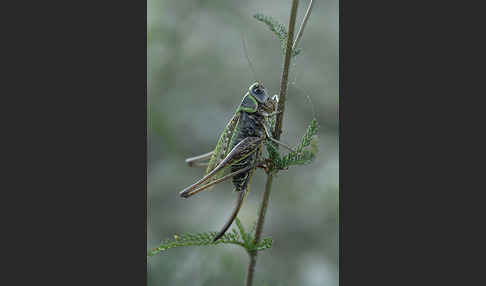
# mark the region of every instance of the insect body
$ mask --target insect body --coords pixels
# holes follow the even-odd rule
[[[235,190],[238,194],[238,199],[234,210],[230,218],[215,238],[214,240],[219,239],[228,229],[237,215],[248,192],[251,179],[255,168],[260,164],[263,141],[269,139],[278,143],[283,144],[272,138],[266,125],[266,118],[275,115],[275,111],[278,100],[277,94],[271,98],[267,95],[263,83],[257,82],[250,86],[249,90],[244,97],[236,112],[223,131],[213,152],[212,152],[185,160],[191,165],[196,164],[195,162],[210,157],[207,167],[205,176],[197,182],[180,192],[181,197],[187,198],[218,183],[227,179],[232,178],[233,183]]]

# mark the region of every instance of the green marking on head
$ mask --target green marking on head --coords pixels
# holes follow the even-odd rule
[[[237,111],[244,111],[249,113],[253,113],[257,111],[258,107],[258,103],[256,99],[249,93],[247,93],[243,99]]]

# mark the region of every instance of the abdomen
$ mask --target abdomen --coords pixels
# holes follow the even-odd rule
[[[237,132],[233,140],[231,148],[235,146],[244,139],[248,137],[260,137],[264,135],[264,131],[263,127],[260,122],[259,114],[250,114],[246,112],[242,112],[241,116],[239,120],[237,128]],[[236,191],[244,191],[247,187],[253,169],[250,169],[249,171],[239,174],[233,177],[233,182]],[[245,158],[231,166],[231,172],[235,172],[239,170],[256,164],[257,159],[258,155],[258,150],[257,150]]]

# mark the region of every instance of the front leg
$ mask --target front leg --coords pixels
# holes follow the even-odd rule
[[[281,142],[277,140],[272,137],[270,132],[269,131],[267,126],[263,122],[263,126],[265,130],[267,137],[267,138],[276,143],[291,151],[292,152],[297,152],[294,150],[290,147],[284,143]]]
[[[278,114],[282,112],[283,111],[274,111],[276,112],[268,113],[263,113],[261,114],[265,117],[270,117]]]

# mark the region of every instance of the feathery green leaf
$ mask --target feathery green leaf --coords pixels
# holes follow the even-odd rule
[[[288,34],[286,29],[284,25],[279,23],[279,22],[272,17],[259,13],[253,15],[254,18],[266,24],[270,29],[270,30],[276,34],[280,41],[283,54],[285,55],[286,45]],[[296,49],[292,51],[292,57],[296,56],[297,55],[301,52],[301,49]]]
[[[217,234],[217,232],[207,232],[195,234],[189,233],[185,233],[178,235],[174,235],[174,237],[163,241],[159,247],[154,248],[147,253],[148,256],[152,256],[168,250],[168,249],[177,247],[194,246],[206,246],[222,244],[233,244],[241,246],[249,252],[252,251],[259,251],[272,247],[272,238],[266,238],[256,246],[253,242],[253,235],[250,233],[246,233],[240,220],[236,217],[235,221],[240,233],[235,228],[225,234],[219,239],[217,241],[213,241]]]
[[[148,256],[152,256],[159,253],[167,250],[171,248],[187,246],[204,246],[208,245],[229,244],[235,244],[243,246],[243,242],[239,241],[239,234],[236,232],[231,233],[227,233],[222,237],[216,241],[213,241],[217,234],[217,232],[208,232],[196,234],[186,233],[178,235],[174,235],[174,238],[168,239],[162,242],[160,246],[155,248],[148,252]]]
[[[274,143],[267,140],[266,145],[270,160],[274,163],[273,164],[274,168],[278,170],[286,169],[290,166],[295,165],[303,165],[311,163],[315,157],[318,151],[316,135],[318,130],[318,124],[316,119],[313,119],[307,129],[306,132],[302,138],[300,143],[297,147],[295,152],[291,152],[286,155],[282,157],[275,146]]]
[[[235,222],[240,232],[240,235],[244,242],[245,246],[249,245],[249,238],[247,233],[246,233],[242,224],[238,217],[236,217],[235,220]]]

